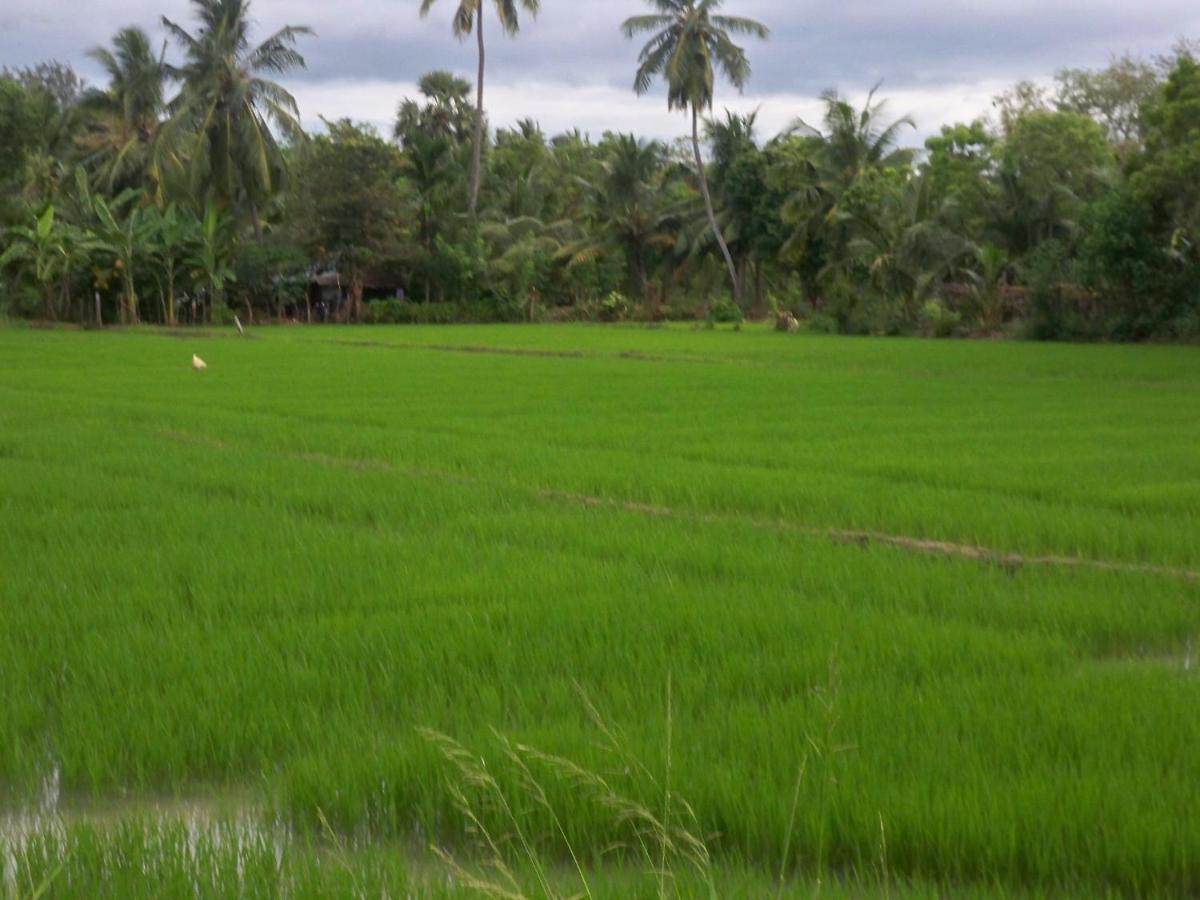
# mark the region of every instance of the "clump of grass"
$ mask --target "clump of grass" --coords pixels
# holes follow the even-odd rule
[[[585,867],[545,786],[549,777],[572,787],[578,804],[600,807],[620,837],[608,847],[608,854],[639,869],[654,885],[659,900],[675,896],[678,879],[685,877],[689,885],[702,885],[709,896],[716,896],[711,855],[693,807],[671,788],[672,748],[671,680],[667,677],[664,760],[658,776],[636,756],[581,689],[580,696],[602,739],[601,746],[616,764],[614,774],[604,774],[568,758],[513,741],[493,730],[498,762],[516,778],[498,779],[485,757],[467,749],[455,739],[434,729],[420,728],[419,733],[439,751],[454,773],[447,786],[475,844],[475,864],[465,864],[450,850],[434,845],[433,851],[444,860],[462,884],[484,896],[506,900],[542,897],[552,900],[593,896]],[[570,858],[574,883],[565,889],[551,874],[554,867],[544,854],[545,840],[531,832],[530,819],[520,814],[513,791],[548,816],[556,841]]]

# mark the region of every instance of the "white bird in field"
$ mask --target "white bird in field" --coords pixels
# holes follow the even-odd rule
[[[195,371],[200,372],[207,370],[207,363],[198,356],[194,354],[192,360],[192,367]]]

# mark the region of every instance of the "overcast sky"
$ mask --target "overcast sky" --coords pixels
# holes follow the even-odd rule
[[[817,94],[831,86],[858,100],[879,80],[893,115],[911,114],[919,126],[909,139],[914,144],[946,122],[972,119],[988,110],[992,96],[1019,78],[1048,79],[1057,68],[1102,66],[1114,52],[1165,53],[1179,36],[1200,37],[1200,5],[1194,0],[862,0],[726,0],[727,12],[755,17],[773,29],[772,40],[747,46],[755,73],[744,97],[726,86],[718,88],[717,108],[759,109],[762,132],[770,136],[798,116],[815,119]],[[525,22],[517,40],[504,39],[491,23],[487,106],[492,124],[500,127],[530,116],[551,133],[577,127],[596,136],[611,129],[670,139],[687,131],[687,120],[667,113],[663,91],[637,99],[630,89],[639,46],[622,38],[618,26],[627,16],[649,10],[644,0],[543,0],[539,19]],[[418,16],[419,0],[252,0],[259,37],[284,24],[310,24],[319,35],[302,42],[310,69],[283,80],[298,99],[306,125],[319,126],[319,116],[370,121],[387,133],[398,100],[415,92],[415,79],[430,69],[443,68],[474,78],[474,43],[461,44],[451,36],[450,19],[457,0],[439,0],[427,20]],[[19,66],[50,58],[71,62],[91,82],[102,80],[85,53],[125,24],[140,24],[161,40],[160,14],[190,26],[189,0],[0,0],[0,65]]]

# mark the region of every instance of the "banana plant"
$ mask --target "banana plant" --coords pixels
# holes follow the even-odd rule
[[[221,297],[227,284],[235,282],[236,278],[231,266],[233,251],[233,219],[222,211],[214,202],[210,201],[195,236],[188,261],[192,270],[195,287],[207,293],[208,315],[210,322],[213,303]]]
[[[138,324],[140,317],[135,274],[147,255],[147,248],[153,245],[156,229],[154,213],[142,204],[143,190],[126,190],[110,201],[91,192],[85,171],[79,166],[75,174],[78,201],[85,210],[89,211],[94,221],[90,238],[113,260],[113,269],[119,278],[122,289],[121,320],[123,324]]]
[[[154,239],[155,225],[152,214],[137,202],[141,196],[142,191],[126,191],[111,203],[98,196],[93,198],[93,205],[99,224],[97,234],[112,254],[122,285],[122,324],[136,324],[140,321],[139,300],[136,290],[135,272],[140,265]]]
[[[47,318],[56,319],[55,296],[60,277],[67,268],[66,237],[62,225],[56,221],[54,205],[49,205],[34,221],[33,226],[13,226],[8,232],[9,245],[0,257],[0,269],[7,268],[16,264],[30,272],[40,289]]]
[[[192,248],[199,238],[200,224],[192,213],[182,210],[172,203],[163,211],[154,216],[154,233],[153,256],[160,266],[164,311],[164,316],[168,325],[175,325],[177,321],[176,291],[180,269],[189,263]]]

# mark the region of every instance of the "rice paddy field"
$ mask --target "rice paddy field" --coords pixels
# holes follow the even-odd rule
[[[258,329],[249,334],[0,330],[0,892],[15,896],[467,896],[507,889],[510,896],[1197,896],[1200,882],[1200,353],[1194,348],[867,340],[668,328],[532,327]]]

